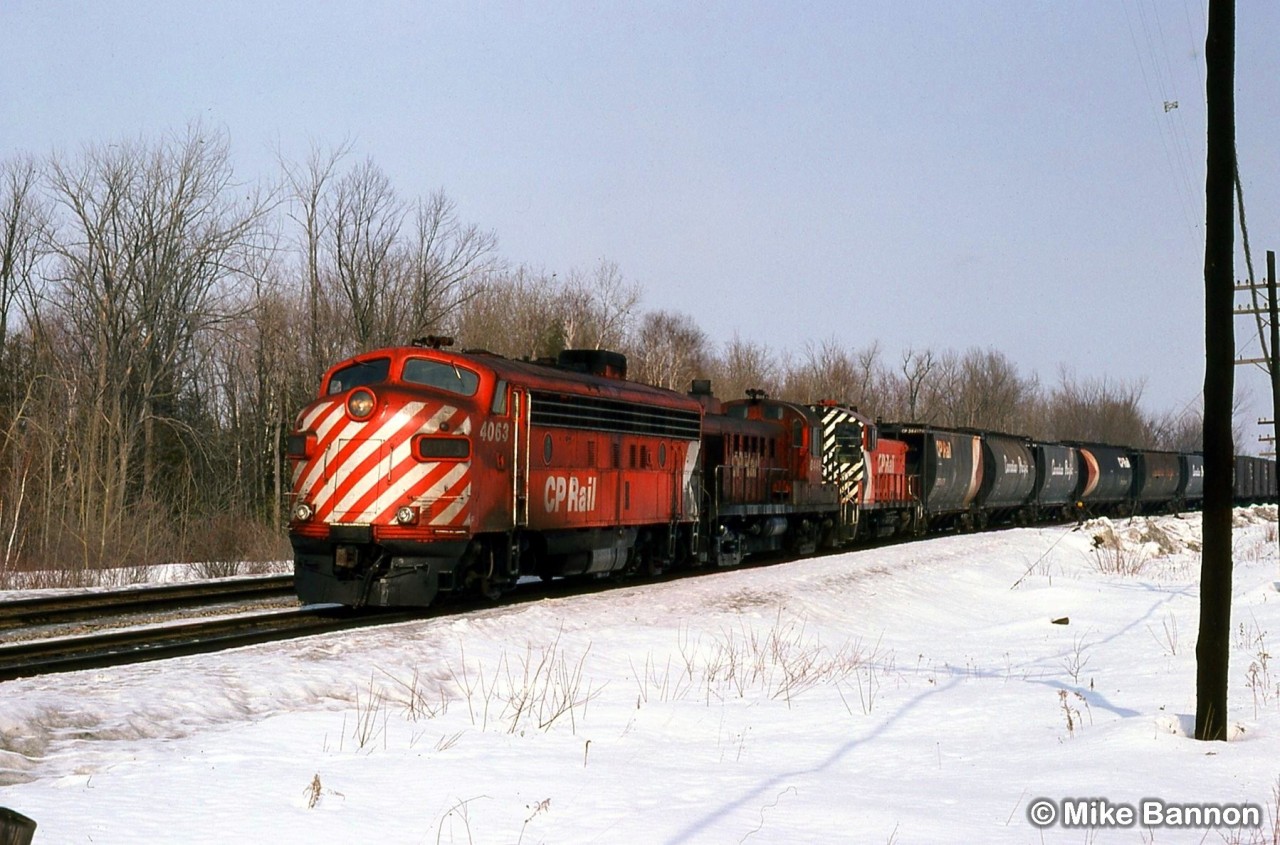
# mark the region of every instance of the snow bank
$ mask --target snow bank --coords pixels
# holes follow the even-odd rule
[[[39,821],[38,842],[383,842],[706,842],[920,841],[1079,842],[1081,830],[1033,829],[1025,813],[1034,797],[1105,796],[1116,802],[1156,796],[1172,801],[1254,802],[1271,808],[1280,762],[1280,676],[1269,675],[1270,632],[1280,626],[1274,507],[1237,513],[1236,600],[1231,675],[1233,741],[1206,746],[1193,740],[1199,517],[1191,515],[960,536],[434,619],[121,669],[0,684],[0,801]],[[1149,562],[1135,574],[1102,571],[1096,559],[1108,547]],[[1160,842],[1203,841],[1207,831],[1160,830],[1147,837]],[[1088,842],[1135,841],[1130,831],[1091,833]]]

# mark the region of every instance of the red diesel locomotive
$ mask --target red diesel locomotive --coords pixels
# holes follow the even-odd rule
[[[295,554],[295,588],[304,602],[352,605],[428,605],[439,592],[469,591],[493,595],[513,585],[522,574],[546,577],[610,573],[643,567],[654,571],[689,554],[697,546],[701,405],[693,398],[625,380],[625,357],[607,351],[567,351],[554,366],[507,359],[483,352],[455,353],[444,349],[446,339],[431,338],[419,345],[376,350],[335,365],[323,378],[319,397],[300,412],[287,450],[294,463],[290,534]]]
[[[709,537],[706,549],[697,551],[696,560],[722,566],[735,565],[748,555],[783,550],[802,554],[833,545],[840,516],[839,490],[823,478],[822,435],[818,414],[805,406],[770,399],[753,390],[748,399],[722,403],[711,396],[709,382],[698,381],[692,394],[700,399],[705,410],[703,433],[703,461],[700,474],[704,487],[704,519]]]

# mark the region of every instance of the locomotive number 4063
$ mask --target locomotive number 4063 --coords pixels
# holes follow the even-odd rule
[[[480,437],[482,441],[493,442],[507,442],[510,438],[510,432],[511,426],[510,422],[487,420],[482,425],[480,429]]]

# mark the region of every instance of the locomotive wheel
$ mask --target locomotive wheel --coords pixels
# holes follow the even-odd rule
[[[495,602],[502,594],[502,585],[494,576],[494,564],[492,551],[486,554],[483,546],[479,543],[471,543],[458,566],[462,573],[461,590],[462,594],[482,597]]]
[[[639,570],[647,577],[655,578],[660,576],[667,570],[664,561],[659,556],[647,551],[641,555]]]

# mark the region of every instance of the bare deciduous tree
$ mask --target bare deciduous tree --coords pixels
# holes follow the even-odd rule
[[[251,247],[264,205],[253,197],[242,203],[240,186],[234,184],[226,140],[193,125],[185,134],[152,146],[134,141],[90,149],[78,160],[53,159],[50,165],[50,189],[61,218],[51,245],[58,267],[49,301],[53,318],[63,330],[64,373],[92,375],[68,387],[77,399],[69,406],[78,414],[76,453],[68,452],[68,478],[78,489],[76,529],[85,540],[86,559],[103,560],[112,540],[148,540],[122,532],[130,504],[164,498],[156,488],[161,477],[168,486],[190,481],[190,453],[179,443],[191,433],[182,410],[184,384],[192,369],[198,335],[215,329],[227,319],[223,300]]]
[[[388,176],[367,159],[337,181],[325,224],[322,278],[328,273],[331,280],[332,315],[338,325],[345,327],[345,334],[358,352],[394,341],[395,315],[402,312],[406,305],[397,298],[396,246],[407,209],[395,193]]]
[[[1019,374],[1016,364],[1004,354],[992,349],[981,350],[971,349],[962,360],[965,377],[965,404],[969,415],[962,425],[1014,432],[1020,431],[1025,414],[1025,408],[1035,394],[1037,385],[1033,378],[1024,378]]]
[[[1020,375],[1015,364],[1003,354],[994,350],[973,348],[961,355],[951,351],[943,353],[931,370],[931,377],[925,381],[922,393],[921,416],[932,423],[949,426],[984,428],[998,431],[1019,432],[1024,428],[1037,394],[1037,383],[1034,378],[1025,378]]]
[[[806,344],[803,361],[797,366],[789,367],[784,385],[785,393],[797,401],[808,402],[831,400],[860,407],[868,405],[872,387],[880,376],[879,343],[875,342],[853,353],[841,346],[835,338],[828,338],[816,346],[811,342]]]
[[[36,288],[35,272],[47,223],[45,210],[36,192],[40,170],[31,158],[19,158],[0,164],[0,371],[6,374],[0,381],[0,585],[5,584],[22,553],[30,530],[31,501],[36,495],[40,452],[28,414],[33,398],[37,370],[31,364],[29,343],[21,344],[16,340],[12,322],[21,301],[30,302]]]
[[[907,422],[920,419],[920,398],[926,382],[933,371],[935,364],[934,356],[931,350],[918,351],[908,348],[903,352],[901,369],[904,381],[904,407]]]
[[[552,358],[565,348],[624,348],[634,310],[639,298],[639,286],[626,281],[615,264],[603,260],[590,275],[572,269],[566,280],[522,266],[512,271],[488,271],[451,321],[465,345],[484,348],[513,357]]]
[[[290,216],[302,229],[301,249],[308,318],[307,331],[307,349],[313,381],[318,381],[327,363],[332,358],[330,346],[333,342],[333,333],[323,324],[324,302],[320,265],[321,244],[327,233],[327,222],[324,204],[339,163],[350,152],[350,143],[346,143],[325,151],[313,146],[304,166],[295,166],[281,159],[281,168],[292,203]]]
[[[768,346],[744,340],[736,333],[725,346],[723,353],[712,362],[713,388],[716,395],[725,400],[744,397],[748,389],[760,389],[772,396],[781,394],[778,379],[779,364]]]
[[[590,274],[571,270],[561,296],[565,345],[570,348],[618,349],[623,345],[640,298],[639,285],[626,280],[615,262],[602,259]]]
[[[1197,452],[1203,449],[1203,414],[1197,410],[1188,410],[1178,415],[1168,414],[1155,421],[1156,447],[1176,451]]]
[[[47,211],[37,194],[38,167],[33,159],[24,157],[5,162],[0,168],[0,357],[7,348],[12,316],[20,296],[31,291],[34,284],[34,273],[40,254],[40,243],[47,226]]]
[[[691,380],[706,372],[710,358],[708,337],[688,315],[668,311],[654,311],[644,315],[630,351],[629,376],[635,380],[674,390],[686,390]]]
[[[338,168],[350,148],[344,146],[323,153],[314,149],[304,169],[283,164],[286,183],[293,199],[293,219],[300,228],[309,317],[309,350],[315,379],[336,358],[373,347],[403,342],[420,335],[439,332],[459,306],[479,292],[479,281],[498,267],[496,234],[458,221],[455,205],[441,190],[414,204],[400,199],[388,176],[369,159],[340,175]]]
[[[1148,447],[1155,445],[1152,438],[1153,424],[1140,407],[1144,387],[1142,382],[1123,383],[1104,378],[1079,380],[1064,368],[1059,373],[1059,384],[1051,393],[1047,401],[1046,415],[1051,427],[1048,436],[1057,439],[1103,442]]]
[[[478,289],[466,302],[462,303],[450,320],[458,341],[465,348],[482,348],[512,358],[536,358],[553,356],[564,347],[563,334],[559,316],[556,283],[554,277],[521,265],[513,270],[499,270],[488,273],[477,283]]]
[[[441,190],[416,205],[412,238],[403,249],[401,294],[408,303],[404,321],[395,328],[401,340],[434,332],[465,302],[479,293],[478,282],[498,266],[496,234],[473,225],[462,225],[457,219],[455,205]],[[402,312],[390,303],[383,304],[392,315]]]

